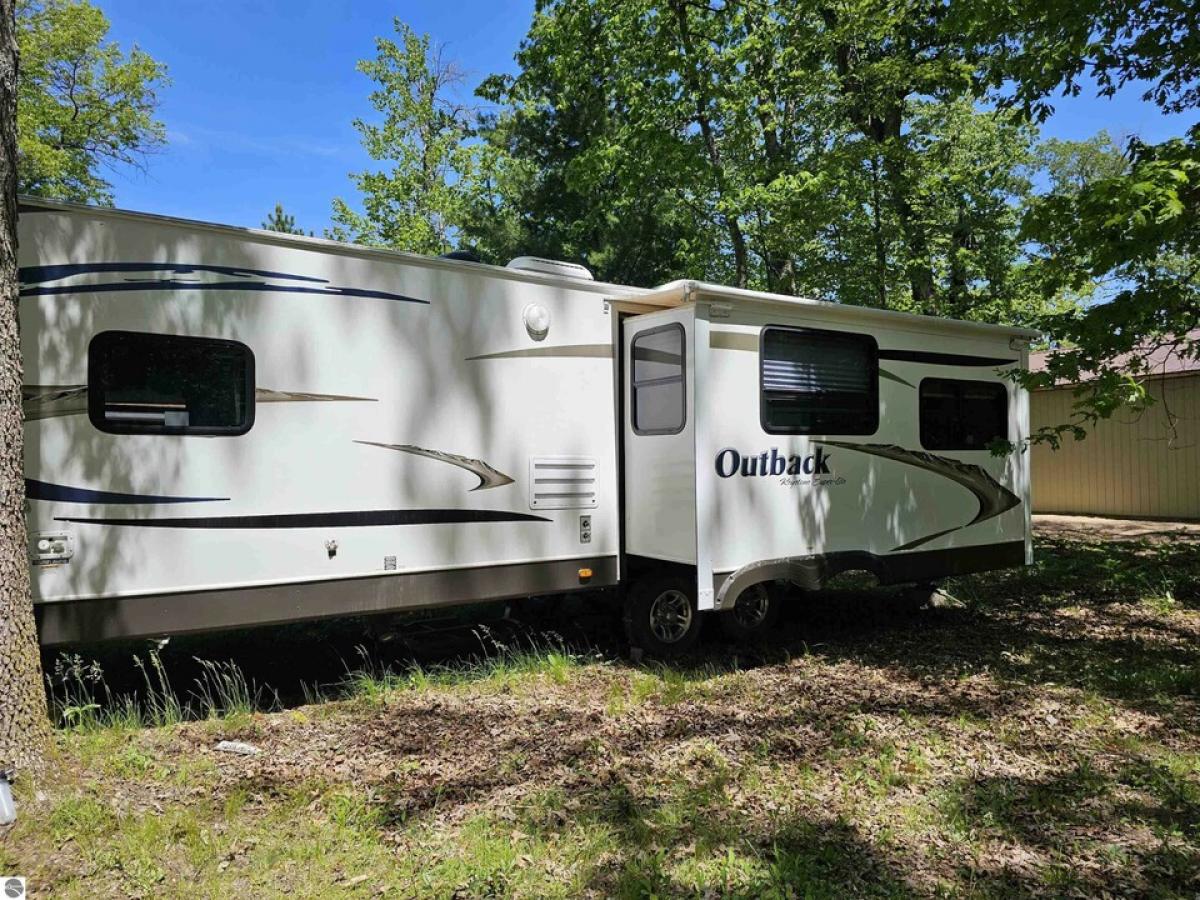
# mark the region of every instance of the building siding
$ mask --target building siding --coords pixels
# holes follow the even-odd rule
[[[1200,520],[1200,373],[1155,379],[1147,385],[1149,392],[1158,402],[1142,412],[1121,411],[1101,422],[1079,443],[1067,437],[1057,452],[1040,443],[1031,450],[1032,505],[1035,512]],[[1072,390],[1067,388],[1033,392],[1030,399],[1031,428],[1068,422],[1071,418]],[[1168,411],[1175,421],[1171,429]]]

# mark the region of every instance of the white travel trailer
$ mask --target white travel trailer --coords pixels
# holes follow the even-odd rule
[[[1030,562],[1028,456],[990,454],[989,443],[1027,435],[1027,398],[1002,373],[1025,362],[1030,331],[843,306],[684,281],[649,290],[598,283],[582,267],[522,257],[505,268],[352,246],[318,239],[28,200],[21,203],[21,323],[24,360],[28,521],[35,602],[44,644],[173,633],[627,585],[625,617],[634,644],[663,654],[683,649],[696,637],[701,612],[720,611],[731,630],[745,635],[771,626],[784,580],[812,589],[845,570],[869,570],[884,584],[925,583],[952,575]]]

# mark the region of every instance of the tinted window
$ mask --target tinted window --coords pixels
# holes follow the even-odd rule
[[[635,336],[631,345],[632,367],[632,417],[634,431],[639,434],[672,434],[680,432],[684,427],[686,411],[684,371],[684,331],[681,325],[674,324],[642,332]]]
[[[770,327],[763,330],[760,361],[761,413],[763,428],[770,433],[810,434],[873,434],[878,426],[878,378],[877,345],[871,336],[813,329]]]
[[[920,384],[920,437],[923,448],[933,450],[985,450],[994,441],[1007,439],[1008,407],[1007,389],[1003,383],[965,380],[926,378]]]
[[[116,433],[170,434],[243,434],[253,425],[254,401],[254,360],[249,348],[237,342],[214,339],[113,331],[98,334],[89,346],[89,418],[98,429]]]

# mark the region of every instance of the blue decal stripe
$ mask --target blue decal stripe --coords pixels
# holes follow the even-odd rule
[[[210,272],[237,277],[267,277],[327,284],[328,280],[315,277],[237,267],[200,264],[105,262],[84,263],[23,267],[19,269],[19,279],[23,282],[39,282],[56,281],[83,274],[107,272],[130,272],[167,271],[182,274],[197,272]]]
[[[156,290],[172,290],[211,291],[230,290],[250,292],[279,292],[383,299],[428,305],[428,301],[380,291],[336,287],[324,288],[266,284],[257,282],[203,284],[188,282],[162,281],[143,281],[88,285],[76,285],[30,288],[20,290],[20,297],[72,294]]]
[[[897,361],[914,362],[936,365],[979,367],[987,366],[996,367],[1019,363],[1019,359],[1000,358],[936,352],[880,349],[877,358]]]
[[[228,501],[229,497],[185,497],[133,494],[86,489],[49,483],[27,478],[25,482],[27,498],[34,500],[86,504],[167,504],[201,502]]]
[[[313,277],[234,267],[164,263],[90,263],[27,267],[19,270],[19,277],[23,285],[19,296],[50,296],[68,294],[158,290],[167,291],[231,291],[296,293],[376,299],[425,304],[429,301],[383,291],[330,285],[326,280]],[[263,281],[240,280],[224,282],[206,282],[168,278],[160,279],[132,278],[96,284],[55,284],[51,283],[82,274],[134,272],[160,271],[183,275],[196,272],[209,272],[236,278],[269,278],[310,283],[305,285],[272,283]]]
[[[145,518],[95,518],[66,516],[56,517],[55,521],[116,526],[133,526],[153,528],[218,529],[267,529],[363,527],[508,522],[548,522],[553,520],[531,514],[485,509],[403,509],[287,514],[275,514],[217,517]]]

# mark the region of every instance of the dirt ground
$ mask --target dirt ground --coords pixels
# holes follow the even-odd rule
[[[1183,541],[1200,542],[1200,522],[1184,522],[1160,520],[1128,519],[1047,514],[1035,514],[1032,518],[1036,534],[1047,538],[1090,541],[1101,540],[1116,540]]]

